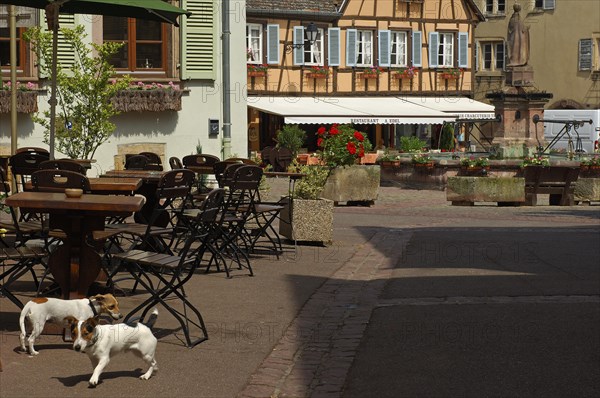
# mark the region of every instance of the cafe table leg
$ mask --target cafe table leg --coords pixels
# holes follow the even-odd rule
[[[48,264],[55,280],[61,288],[63,299],[69,299],[86,297],[89,288],[99,275],[101,268],[101,257],[95,249],[87,244],[86,239],[93,230],[102,230],[104,226],[104,216],[94,217],[87,217],[79,215],[64,215],[51,217],[50,224],[51,229],[59,229],[65,232],[66,236],[64,243],[51,253]]]

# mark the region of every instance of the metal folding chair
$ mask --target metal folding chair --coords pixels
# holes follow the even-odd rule
[[[125,263],[130,274],[150,293],[150,297],[131,311],[125,318],[125,323],[133,316],[141,311],[142,321],[150,309],[159,303],[178,320],[184,333],[186,341],[188,347],[192,347],[207,339],[208,335],[201,313],[196,308],[187,298],[184,291],[184,286],[194,274],[201,261],[203,254],[207,250],[206,241],[213,231],[214,223],[221,210],[225,191],[221,189],[217,189],[210,192],[196,216],[189,222],[184,246],[178,254],[157,253],[139,250],[133,250],[114,255],[120,262]],[[198,328],[201,337],[191,340],[191,327]],[[175,308],[176,303],[181,304],[182,310]],[[150,283],[150,279],[155,279],[159,283]]]

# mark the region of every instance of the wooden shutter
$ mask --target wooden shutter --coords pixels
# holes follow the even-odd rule
[[[429,67],[438,67],[439,49],[439,34],[436,32],[430,32],[429,35],[429,41],[428,45],[429,49]]]
[[[271,24],[267,26],[267,64],[279,64],[279,24]]]
[[[592,70],[592,48],[593,43],[592,39],[580,39],[579,42],[578,70],[583,71]]]
[[[68,76],[70,73],[70,69],[75,65],[75,54],[71,45],[66,42],[64,37],[59,28],[58,41],[57,56],[56,61]],[[66,28],[73,29],[77,25],[79,15],[67,14],[59,14],[59,24],[60,28]],[[39,78],[47,78],[51,77],[46,73],[50,73],[51,65],[46,68],[39,68]],[[40,21],[45,21],[45,14],[41,10],[42,13]],[[47,23],[42,23],[42,29],[47,30]],[[39,60],[39,62],[43,62],[43,60]],[[48,69],[48,71],[43,70]]]
[[[555,0],[544,0],[543,3],[543,9],[549,10],[550,9],[555,9]]]
[[[352,67],[356,66],[357,56],[357,29],[346,29],[346,66]]]
[[[391,32],[388,30],[380,30],[378,33],[378,62],[379,66],[385,67],[389,67],[391,63],[391,52],[390,54],[391,46],[390,42],[391,38]]]
[[[475,52],[474,50],[475,58],[475,70],[478,71],[479,71],[480,66],[479,61],[480,47],[480,43],[481,42],[477,41],[475,43]]]
[[[339,66],[341,61],[341,57],[340,38],[341,33],[340,28],[328,28],[328,50],[329,54],[328,65],[331,66]]]
[[[412,65],[416,67],[422,67],[422,33],[419,31],[412,31]]]
[[[191,12],[192,16],[180,16],[180,22],[181,44],[182,48],[181,53],[181,74],[183,79],[205,79],[216,80],[216,44],[217,30],[220,25],[217,20],[217,14],[215,11],[216,3],[212,0],[183,0],[182,7]]]
[[[468,68],[468,46],[469,36],[467,32],[458,32],[458,67],[463,68]]]
[[[295,26],[293,30],[293,42],[294,46],[293,55],[293,61],[294,65],[304,65],[304,26]]]

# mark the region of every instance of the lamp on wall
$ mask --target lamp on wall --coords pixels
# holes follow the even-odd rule
[[[310,22],[308,26],[304,30],[305,41],[308,41],[308,45],[312,46],[317,39],[318,35],[318,30],[316,26],[313,22]],[[306,43],[302,43],[294,44],[286,44],[285,49],[286,53],[291,53],[295,49],[304,48]]]

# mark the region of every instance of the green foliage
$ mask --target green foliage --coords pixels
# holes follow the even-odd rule
[[[546,167],[550,166],[550,161],[548,157],[540,156],[532,156],[530,157],[525,157],[521,163],[521,167],[534,166],[541,166]]]
[[[427,154],[415,154],[417,155],[413,155],[411,159],[412,163],[417,164],[424,164],[433,162],[433,159]]]
[[[485,157],[478,157],[478,158],[471,156],[472,157],[467,157],[463,158],[460,160],[460,164],[465,167],[488,167],[489,165],[489,159]]]
[[[112,79],[114,68],[108,60],[121,48],[122,43],[111,43],[84,45],[85,35],[83,26],[77,26],[73,29],[61,28],[65,40],[75,53],[75,61],[68,73],[59,65],[57,75],[57,96],[58,102],[55,132],[56,149],[71,158],[91,159],[100,145],[107,141],[117,127],[109,119],[118,114],[111,102],[111,98],[120,90],[128,88],[130,81],[129,76],[116,80]],[[25,39],[30,42],[39,60],[39,68],[42,73],[50,75],[52,62],[52,34],[37,27],[28,30],[25,35]],[[42,115],[36,114],[32,119],[45,128],[44,142],[49,144],[50,124],[50,111],[45,111]]]
[[[294,192],[294,197],[302,199],[319,199],[324,186],[329,175],[329,168],[322,166],[305,166],[300,167],[299,172],[305,174],[305,176],[296,182]]]
[[[454,149],[454,127],[450,124],[444,124],[441,132],[439,148],[444,149],[449,151]]]
[[[282,129],[277,131],[276,139],[278,148],[282,147],[290,150],[292,154],[292,158],[296,157],[300,148],[302,147],[306,138],[306,132],[296,125],[285,125]]]
[[[356,131],[351,125],[334,125],[328,130],[324,127],[320,127],[317,133],[319,136],[317,144],[321,149],[318,155],[323,163],[331,168],[342,166],[347,166],[355,164],[359,162],[360,158],[364,157],[364,153],[371,150],[372,146],[367,137],[363,133]]]
[[[417,137],[413,136],[409,137],[405,136],[400,137],[400,142],[399,149],[403,152],[417,152],[422,150],[427,144],[427,142],[422,140]]]

